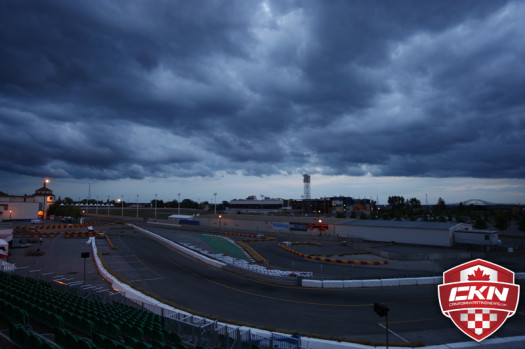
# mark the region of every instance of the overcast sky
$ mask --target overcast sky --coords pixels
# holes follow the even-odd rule
[[[338,195],[379,198],[382,203],[392,194],[436,202],[439,195],[449,202],[477,198],[495,202],[525,202],[525,1],[246,1],[0,1],[0,191],[15,195],[32,194],[47,176],[56,196],[77,198],[95,197],[112,199],[124,195],[126,201],[150,201],[156,194],[165,200],[177,199],[177,194],[196,200],[212,200],[215,191],[219,201],[255,195],[301,199],[303,192],[302,173],[312,175],[311,197]]]

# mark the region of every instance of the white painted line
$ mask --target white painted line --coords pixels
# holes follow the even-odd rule
[[[120,272],[133,271],[146,270],[150,270],[146,268],[139,268],[137,269],[130,269],[114,270],[111,271],[115,272]]]
[[[409,343],[407,342],[410,342],[404,338],[396,333],[389,329],[388,328],[388,332],[389,332],[399,338],[405,342]],[[378,323],[378,325],[385,329],[387,328],[380,323]]]
[[[140,263],[139,261],[131,262],[124,261],[120,262],[111,262],[112,266],[114,264],[127,264]]]
[[[152,278],[150,279],[143,279],[131,280],[131,282],[137,282],[146,281],[161,280],[166,278]]]

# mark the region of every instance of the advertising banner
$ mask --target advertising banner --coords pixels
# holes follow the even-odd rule
[[[283,222],[273,222],[272,227],[275,230],[289,230],[289,223]]]
[[[308,229],[308,224],[306,223],[296,223],[290,222],[289,225],[289,230],[298,231],[307,231]]]

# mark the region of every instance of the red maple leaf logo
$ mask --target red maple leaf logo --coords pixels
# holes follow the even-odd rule
[[[484,274],[484,271],[480,269],[480,267],[478,267],[478,269],[475,270],[473,274],[468,275],[468,280],[471,281],[489,281],[490,279],[490,275]]]

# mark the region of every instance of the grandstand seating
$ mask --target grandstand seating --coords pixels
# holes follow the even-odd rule
[[[113,348],[117,349],[134,348],[164,348],[188,349],[179,335],[163,328],[163,322],[160,316],[144,310],[121,304],[107,304],[97,301],[87,300],[72,294],[63,293],[53,290],[50,283],[12,274],[0,272],[0,313],[10,320],[10,336],[13,341],[24,348]],[[43,338],[31,330],[33,320],[54,328],[54,343]]]

